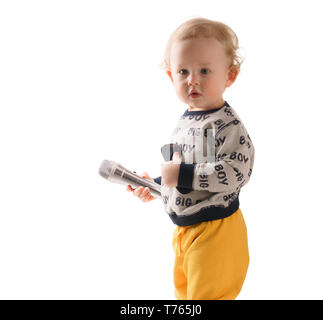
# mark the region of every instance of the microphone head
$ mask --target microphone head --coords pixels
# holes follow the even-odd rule
[[[109,179],[109,177],[112,177],[116,166],[116,163],[113,161],[107,160],[103,160],[103,161],[99,169],[99,174],[104,178]]]

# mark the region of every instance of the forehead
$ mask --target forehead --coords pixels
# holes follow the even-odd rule
[[[225,50],[222,44],[217,40],[213,38],[193,38],[195,39],[180,40],[173,43],[170,54],[171,65],[176,65],[188,63],[208,64],[215,63],[223,63],[226,59]]]

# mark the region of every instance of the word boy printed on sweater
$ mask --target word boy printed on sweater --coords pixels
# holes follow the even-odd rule
[[[183,226],[221,218],[229,216],[239,208],[239,197],[240,189],[248,182],[252,172],[254,157],[254,148],[250,138],[243,124],[231,106],[226,102],[221,108],[201,111],[186,111],[179,119],[171,139],[171,143],[177,146],[181,153],[181,160],[178,179],[178,184],[176,188],[169,188],[161,182],[162,197],[166,211],[175,224]]]

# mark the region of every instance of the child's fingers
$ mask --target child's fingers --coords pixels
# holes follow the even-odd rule
[[[149,188],[147,187],[145,187],[142,191],[140,195],[140,199],[143,200],[150,194]]]
[[[126,190],[133,191],[133,194],[141,200],[141,201],[146,202],[150,201],[154,199],[155,199],[155,197],[151,195],[150,190],[148,187],[144,187],[142,186],[135,189],[130,190],[131,187],[128,185]]]
[[[144,202],[147,202],[152,200],[153,199],[155,198],[151,195],[149,188],[146,187],[142,193],[142,198],[140,199]]]
[[[144,202],[148,202],[156,198],[150,194],[146,195],[148,196],[142,201]]]
[[[140,186],[142,187],[137,187],[134,191],[134,195],[138,197],[140,197],[142,192],[144,188],[145,187]]]
[[[146,202],[150,200],[150,191],[148,187],[145,187],[141,193],[139,198],[144,202]]]

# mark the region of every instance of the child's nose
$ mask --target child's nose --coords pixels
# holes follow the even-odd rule
[[[197,76],[193,75],[192,74],[188,80],[188,84],[189,86],[196,85],[200,85],[200,82]]]

